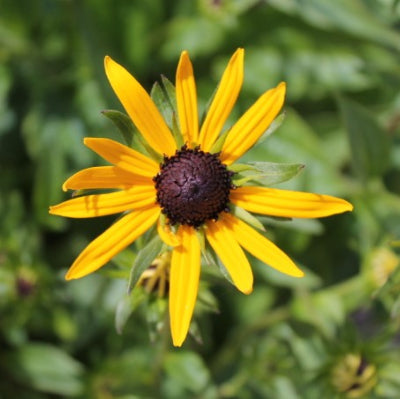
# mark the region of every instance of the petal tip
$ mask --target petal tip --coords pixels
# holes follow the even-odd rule
[[[288,262],[283,268],[279,270],[280,272],[287,275],[291,277],[298,278],[302,278],[306,275],[305,274],[292,260],[288,258]]]
[[[297,268],[296,269],[291,275],[293,277],[299,278],[303,278],[305,275],[305,274],[301,269]]]
[[[253,291],[253,286],[251,286],[251,287],[239,290],[243,293],[243,294],[248,295],[252,293]]]
[[[49,211],[48,209],[49,214],[53,215],[57,215],[56,211],[55,210],[56,205],[52,206],[49,206]]]
[[[181,347],[184,341],[184,339],[179,338],[181,339],[179,339],[172,337],[173,345],[175,347]]]
[[[77,278],[73,276],[73,272],[72,274],[69,270],[65,275],[65,277],[64,277],[66,281],[69,281],[74,279]]]
[[[238,48],[235,52],[231,58],[231,62],[236,61],[234,62],[239,62],[241,66],[243,66],[244,58],[244,49],[242,48]]]
[[[352,211],[354,210],[354,206],[349,202],[344,200],[345,204],[344,202],[344,210],[347,211]]]
[[[234,283],[237,289],[242,293],[246,295],[248,295],[252,293],[253,289],[253,284],[254,280],[253,275],[250,268],[249,273],[250,271],[250,273],[239,281],[237,281]]]
[[[234,55],[236,54],[241,57],[245,56],[244,55],[244,48],[240,47],[235,51]]]
[[[276,88],[278,91],[282,91],[284,94],[286,91],[286,82],[283,82],[283,81],[279,83],[276,87]]]
[[[86,275],[90,273],[82,273],[82,270],[78,270],[72,265],[65,275],[65,280],[68,281],[76,279],[79,279],[86,276]]]
[[[113,60],[110,56],[106,55],[104,58],[104,65],[107,70],[107,66],[112,62],[113,62]]]

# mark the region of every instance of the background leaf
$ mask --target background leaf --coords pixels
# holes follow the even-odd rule
[[[389,140],[387,134],[379,125],[375,118],[368,111],[358,104],[341,96],[338,101],[339,105],[348,134],[352,153],[352,160],[355,172],[364,180],[378,176],[381,176],[387,170],[389,162]]]
[[[73,396],[82,393],[83,389],[81,378],[83,371],[83,367],[75,360],[66,354],[61,350],[54,346],[37,343],[31,343],[20,348],[9,360],[14,372],[15,377],[23,384],[27,384],[40,391],[62,395]]]

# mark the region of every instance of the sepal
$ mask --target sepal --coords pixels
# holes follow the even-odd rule
[[[245,165],[237,165],[239,172],[233,177],[233,183],[238,186],[242,186],[251,181],[263,186],[270,186],[290,180],[301,172],[305,166],[304,164],[287,163],[259,162],[251,162]]]
[[[172,132],[172,133],[179,149],[183,144],[183,140],[182,135],[179,129],[177,119],[177,107],[175,89],[174,85],[164,76],[162,76],[162,85],[157,82],[153,85],[152,89],[150,94],[153,101],[158,109],[162,115],[166,123]]]
[[[262,142],[268,137],[274,133],[281,125],[286,117],[286,114],[287,113],[283,112],[275,118],[264,133],[263,133],[255,144],[258,144]]]
[[[104,110],[100,112],[109,119],[117,128],[122,135],[126,145],[130,147],[133,147],[135,139],[134,140],[137,131],[133,123],[129,117],[125,114],[119,111],[115,110]]]
[[[138,282],[142,274],[152,263],[160,253],[162,249],[163,243],[158,235],[155,235],[138,253],[133,263],[130,275],[128,286],[128,293],[132,290]]]

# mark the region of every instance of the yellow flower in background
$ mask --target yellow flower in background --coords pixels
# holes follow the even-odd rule
[[[137,151],[112,140],[101,138],[86,138],[83,143],[113,165],[85,169],[72,176],[63,185],[64,190],[105,189],[119,190],[109,193],[80,196],[51,207],[49,213],[67,217],[82,218],[124,213],[122,217],[86,247],[72,265],[66,276],[68,280],[84,277],[105,265],[109,260],[157,223],[158,233],[164,242],[172,247],[169,300],[170,324],[174,346],[181,346],[187,335],[198,291],[202,242],[198,235],[203,234],[228,271],[235,286],[243,293],[250,294],[253,286],[253,274],[243,248],[260,260],[281,272],[299,278],[304,274],[283,251],[248,224],[231,213],[229,208],[236,206],[257,214],[282,217],[309,218],[323,217],[352,210],[352,205],[344,200],[331,196],[253,186],[236,187],[232,180],[234,173],[228,168],[256,143],[280,111],[284,102],[285,84],[281,83],[263,94],[229,130],[223,142],[220,152],[214,152],[213,148],[235,103],[242,85],[244,49],[238,49],[228,63],[203,123],[199,128],[196,88],[192,65],[187,52],[182,52],[176,74],[176,96],[179,127],[184,145],[180,146],[149,95],[127,70],[107,56],[105,60],[105,70],[111,85],[126,111],[149,146],[163,158],[161,164]],[[162,222],[166,216],[167,224]]]

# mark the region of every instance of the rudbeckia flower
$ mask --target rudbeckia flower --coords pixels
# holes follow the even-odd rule
[[[171,248],[169,300],[170,323],[173,345],[182,346],[190,325],[198,290],[201,265],[201,253],[205,241],[209,244],[227,270],[234,285],[243,293],[250,294],[253,286],[253,274],[244,250],[280,272],[299,278],[304,274],[283,251],[248,223],[231,211],[235,207],[261,215],[295,218],[317,218],[352,210],[352,205],[344,200],[332,196],[247,185],[237,186],[233,181],[232,164],[258,141],[282,108],[285,95],[285,83],[281,83],[264,93],[226,133],[221,133],[237,98],[243,82],[243,67],[244,49],[238,49],[230,59],[202,124],[199,126],[196,88],[192,65],[188,53],[182,52],[176,72],[176,91],[177,119],[181,136],[178,141],[149,95],[129,72],[109,57],[105,57],[105,71],[112,88],[145,141],[161,161],[112,140],[103,138],[85,138],[84,144],[113,165],[85,169],[70,177],[63,185],[64,190],[109,189],[118,190],[109,193],[85,195],[71,199],[50,208],[50,214],[76,218],[83,218],[122,213],[122,217],[84,249],[67,272],[66,279],[77,279],[94,272],[156,224],[161,239]]]

